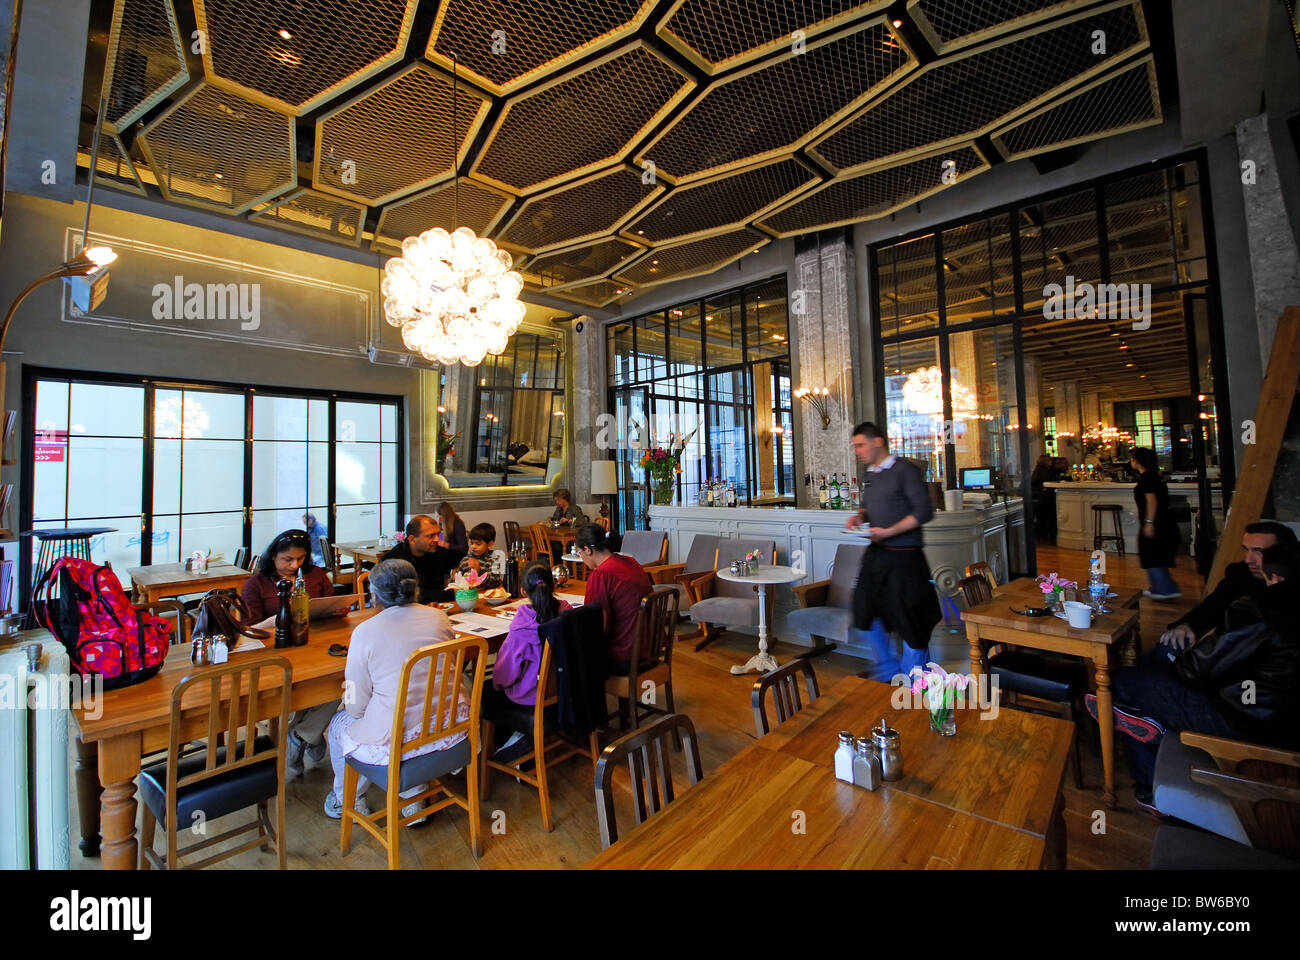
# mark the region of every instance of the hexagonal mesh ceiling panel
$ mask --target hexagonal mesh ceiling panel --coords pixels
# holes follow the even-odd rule
[[[96,160],[96,183],[114,188],[125,190],[147,196],[147,192],[134,165],[128,156],[119,138],[115,134],[101,133],[99,151]],[[79,166],[81,158],[80,154],[84,152],[85,164],[89,169],[90,161],[90,151],[83,148],[79,153]]]
[[[623,296],[630,296],[635,288],[627,284],[622,284],[607,280],[601,280],[594,283],[565,289],[562,294],[564,299],[594,307],[603,307]]]
[[[310,189],[302,189],[267,208],[250,215],[260,223],[272,225],[300,233],[354,246],[359,244],[367,210],[365,206],[342,200],[334,196]]]
[[[654,6],[654,0],[546,0],[445,0],[440,6],[425,56],[450,69],[455,58],[462,70],[495,94],[507,93],[550,72],[595,49],[635,32]]]
[[[135,140],[148,162],[166,199],[238,214],[267,199],[282,194],[297,184],[293,119],[204,83],[150,123]]]
[[[944,189],[948,184],[943,183],[944,163],[952,160],[958,181],[988,169],[988,163],[971,145],[964,145],[904,164],[833,181],[771,215],[759,220],[759,224],[781,236],[785,236],[878,217]]]
[[[672,191],[652,208],[625,227],[622,233],[643,242],[656,243],[712,232],[743,225],[767,210],[779,205],[819,180],[818,176],[800,162],[792,158],[761,165],[720,179],[683,187]]]
[[[944,52],[988,39],[1000,33],[1022,28],[1071,10],[1086,6],[1096,0],[978,0],[909,0],[908,12],[937,51]]]
[[[402,58],[419,0],[314,0],[310,3],[276,0],[194,0],[198,28],[205,32],[204,67],[209,80],[249,99],[290,113],[301,114]]]
[[[615,280],[642,285],[654,285],[663,282],[711,273],[770,242],[770,238],[756,230],[747,228],[727,234],[656,248],[630,267],[616,274]]]
[[[793,43],[793,31],[804,30],[804,39],[854,18],[888,6],[891,0],[785,0],[781,2],[755,3],[751,0],[677,0],[657,29],[660,35],[708,73],[716,73]]]
[[[489,111],[489,100],[463,83],[457,83],[453,108],[453,79],[419,62],[357,98],[323,116],[317,125],[314,185],[365,204],[380,204],[451,176],[454,156],[461,159]],[[452,136],[453,112],[456,116],[456,137]]]
[[[529,252],[540,252],[611,232],[662,191],[662,187],[645,184],[639,171],[619,168],[609,172],[592,176],[574,185],[529,199],[506,227],[498,243]]]
[[[384,208],[375,231],[376,244],[398,246],[406,237],[416,235],[438,226],[453,232],[458,226],[468,226],[481,236],[486,236],[511,204],[511,198],[502,191],[461,178],[459,183],[446,183]]]
[[[112,129],[122,130],[187,82],[189,77],[174,11],[169,0],[116,0],[109,36],[102,90],[109,100],[104,122]]]
[[[1146,44],[1145,25],[1138,5],[1128,1],[1073,18],[993,46],[985,47],[929,66],[810,149],[837,170],[852,171],[989,131],[996,122],[1016,111],[1031,109],[1059,89],[1102,72]],[[1096,29],[1105,32],[1106,54],[1092,53]]]
[[[510,102],[497,122],[474,170],[479,176],[508,189],[524,192],[549,186],[616,161],[693,89],[695,82],[639,42]]]
[[[526,278],[531,279],[541,288],[546,289],[579,283],[603,276],[643,252],[645,248],[618,238],[611,238],[571,250],[561,251],[532,258],[523,270]]]
[[[663,173],[676,180],[700,179],[797,146],[915,65],[914,59],[882,19],[858,31],[809,43],[804,54],[788,53],[761,67],[749,68],[714,85],[638,157],[652,160]]]
[[[992,135],[993,143],[1006,158],[1013,159],[1159,123],[1163,116],[1159,100],[1154,61],[1149,56],[1116,75],[1099,79],[1077,92],[1032,114],[1028,118]]]

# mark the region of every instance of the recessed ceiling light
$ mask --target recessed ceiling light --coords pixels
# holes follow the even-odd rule
[[[896,19],[892,21],[892,25],[897,28],[902,25],[901,19]]]
[[[282,39],[287,41],[292,39],[292,34],[288,30],[284,28],[280,28],[277,32]]]

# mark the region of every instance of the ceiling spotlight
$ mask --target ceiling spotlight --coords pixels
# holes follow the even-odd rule
[[[280,28],[277,32],[282,39],[287,41],[292,40],[292,34],[288,30],[284,28]]]
[[[902,19],[894,19],[891,24],[896,28],[901,27],[902,23]]]

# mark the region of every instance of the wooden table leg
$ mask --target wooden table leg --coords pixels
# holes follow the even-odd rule
[[[1097,717],[1100,730],[1100,738],[1104,775],[1103,799],[1109,809],[1115,809],[1117,805],[1114,783],[1114,725],[1113,702],[1110,680],[1110,649],[1107,647],[1093,655],[1096,669],[1097,699]]]
[[[79,842],[79,848],[85,857],[99,857],[101,844],[100,823],[101,788],[98,775],[98,745],[94,741],[86,743],[78,736],[75,741],[76,752],[75,777],[81,838]]]
[[[984,673],[984,653],[983,644],[979,634],[979,624],[967,621],[966,628],[970,649],[971,675],[978,677]]]
[[[137,866],[138,847],[135,832],[137,806],[135,777],[140,773],[141,743],[139,733],[110,738],[99,743],[99,778],[103,788],[101,815],[103,835],[103,849],[101,858],[104,869],[117,870],[134,870]]]

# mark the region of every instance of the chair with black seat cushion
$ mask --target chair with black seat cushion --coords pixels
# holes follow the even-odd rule
[[[166,758],[141,770],[139,781],[143,810],[138,868],[179,869],[182,857],[255,830],[259,835],[241,845],[183,866],[188,869],[202,867],[257,847],[266,849],[274,843],[280,869],[286,868],[284,762],[292,684],[292,666],[285,657],[271,656],[232,664],[200,668],[183,678],[172,692],[169,744]],[[258,819],[180,849],[178,832],[255,805]],[[202,722],[202,709],[206,707],[206,742],[202,750],[183,755],[182,749]],[[162,858],[153,849],[155,826],[161,822],[167,834],[167,853]],[[272,720],[272,736],[256,736],[260,720]],[[268,805],[273,798],[276,804],[275,824],[270,822]],[[269,676],[280,683],[263,690],[262,680]],[[223,734],[226,746],[218,746]]]
[[[645,568],[655,567],[663,564],[666,555],[668,543],[666,532],[650,530],[629,530],[623,534],[620,552],[633,558]]]
[[[986,653],[987,672],[997,679],[998,689],[1008,695],[1008,706],[1038,712],[1020,701],[1021,695],[1057,707],[1056,714],[1073,723],[1079,722],[1086,715],[1078,706],[1081,697],[1087,688],[1087,668],[1080,659],[1061,654],[1017,648],[1006,645],[995,645]],[[987,579],[977,572],[960,580],[958,585],[968,609],[994,599]],[[1076,729],[1072,753],[1076,786],[1083,787],[1079,752],[1080,732]]]
[[[809,636],[815,646],[798,655],[803,658],[829,652],[838,643],[847,643],[854,628],[853,617],[854,592],[866,545],[859,543],[844,543],[837,546],[829,577],[823,580],[794,586],[793,591],[800,604],[800,608],[787,613],[787,629],[796,634]]]
[[[602,848],[607,848],[618,839],[612,784],[613,773],[626,761],[629,769],[634,801],[634,814],[638,825],[675,799],[669,753],[664,742],[670,734],[685,740],[687,773],[690,786],[698,783],[703,775],[696,732],[693,724],[686,715],[670,714],[659,718],[649,725],[633,732],[608,745],[602,752],[596,766],[595,779],[596,803]]]
[[[775,540],[724,539],[719,542],[715,569],[682,581],[683,588],[691,603],[689,614],[692,620],[700,625],[702,636],[694,646],[699,650],[716,640],[726,626],[758,627],[760,621],[758,588],[750,584],[718,578],[715,571],[727,569],[732,561],[740,560],[750,553],[759,554],[763,564],[776,565]],[[773,622],[772,605],[775,590],[766,591],[767,623]]]
[[[470,844],[475,859],[483,853],[478,795],[479,773],[480,702],[488,648],[483,638],[467,636],[418,648],[406,659],[400,674],[389,749],[400,751],[397,761],[382,766],[365,764],[348,757],[344,778],[340,832],[340,854],[347,854],[354,820],[386,849],[389,870],[400,869],[399,828],[454,804],[468,811]],[[404,723],[413,677],[425,678],[422,719],[416,737],[404,741]],[[384,808],[367,816],[355,810],[356,792],[360,774],[387,791]],[[408,757],[416,749],[460,733],[467,737],[450,747]],[[468,719],[457,719],[460,697],[471,661]],[[445,783],[443,779],[464,768],[466,772],[466,790],[463,796]],[[430,784],[427,789],[411,797],[399,797],[400,792],[424,783]],[[408,805],[420,805],[419,811],[403,818],[399,810]],[[419,802],[441,795],[439,800],[424,807]]]
[[[785,665],[763,675],[753,685],[751,697],[757,736],[762,737],[770,731],[765,705],[766,694],[768,690],[772,691],[777,724],[779,725],[804,708],[799,687],[800,673],[805,685],[809,704],[820,696],[820,690],[812,664],[806,659],[793,659]]]

